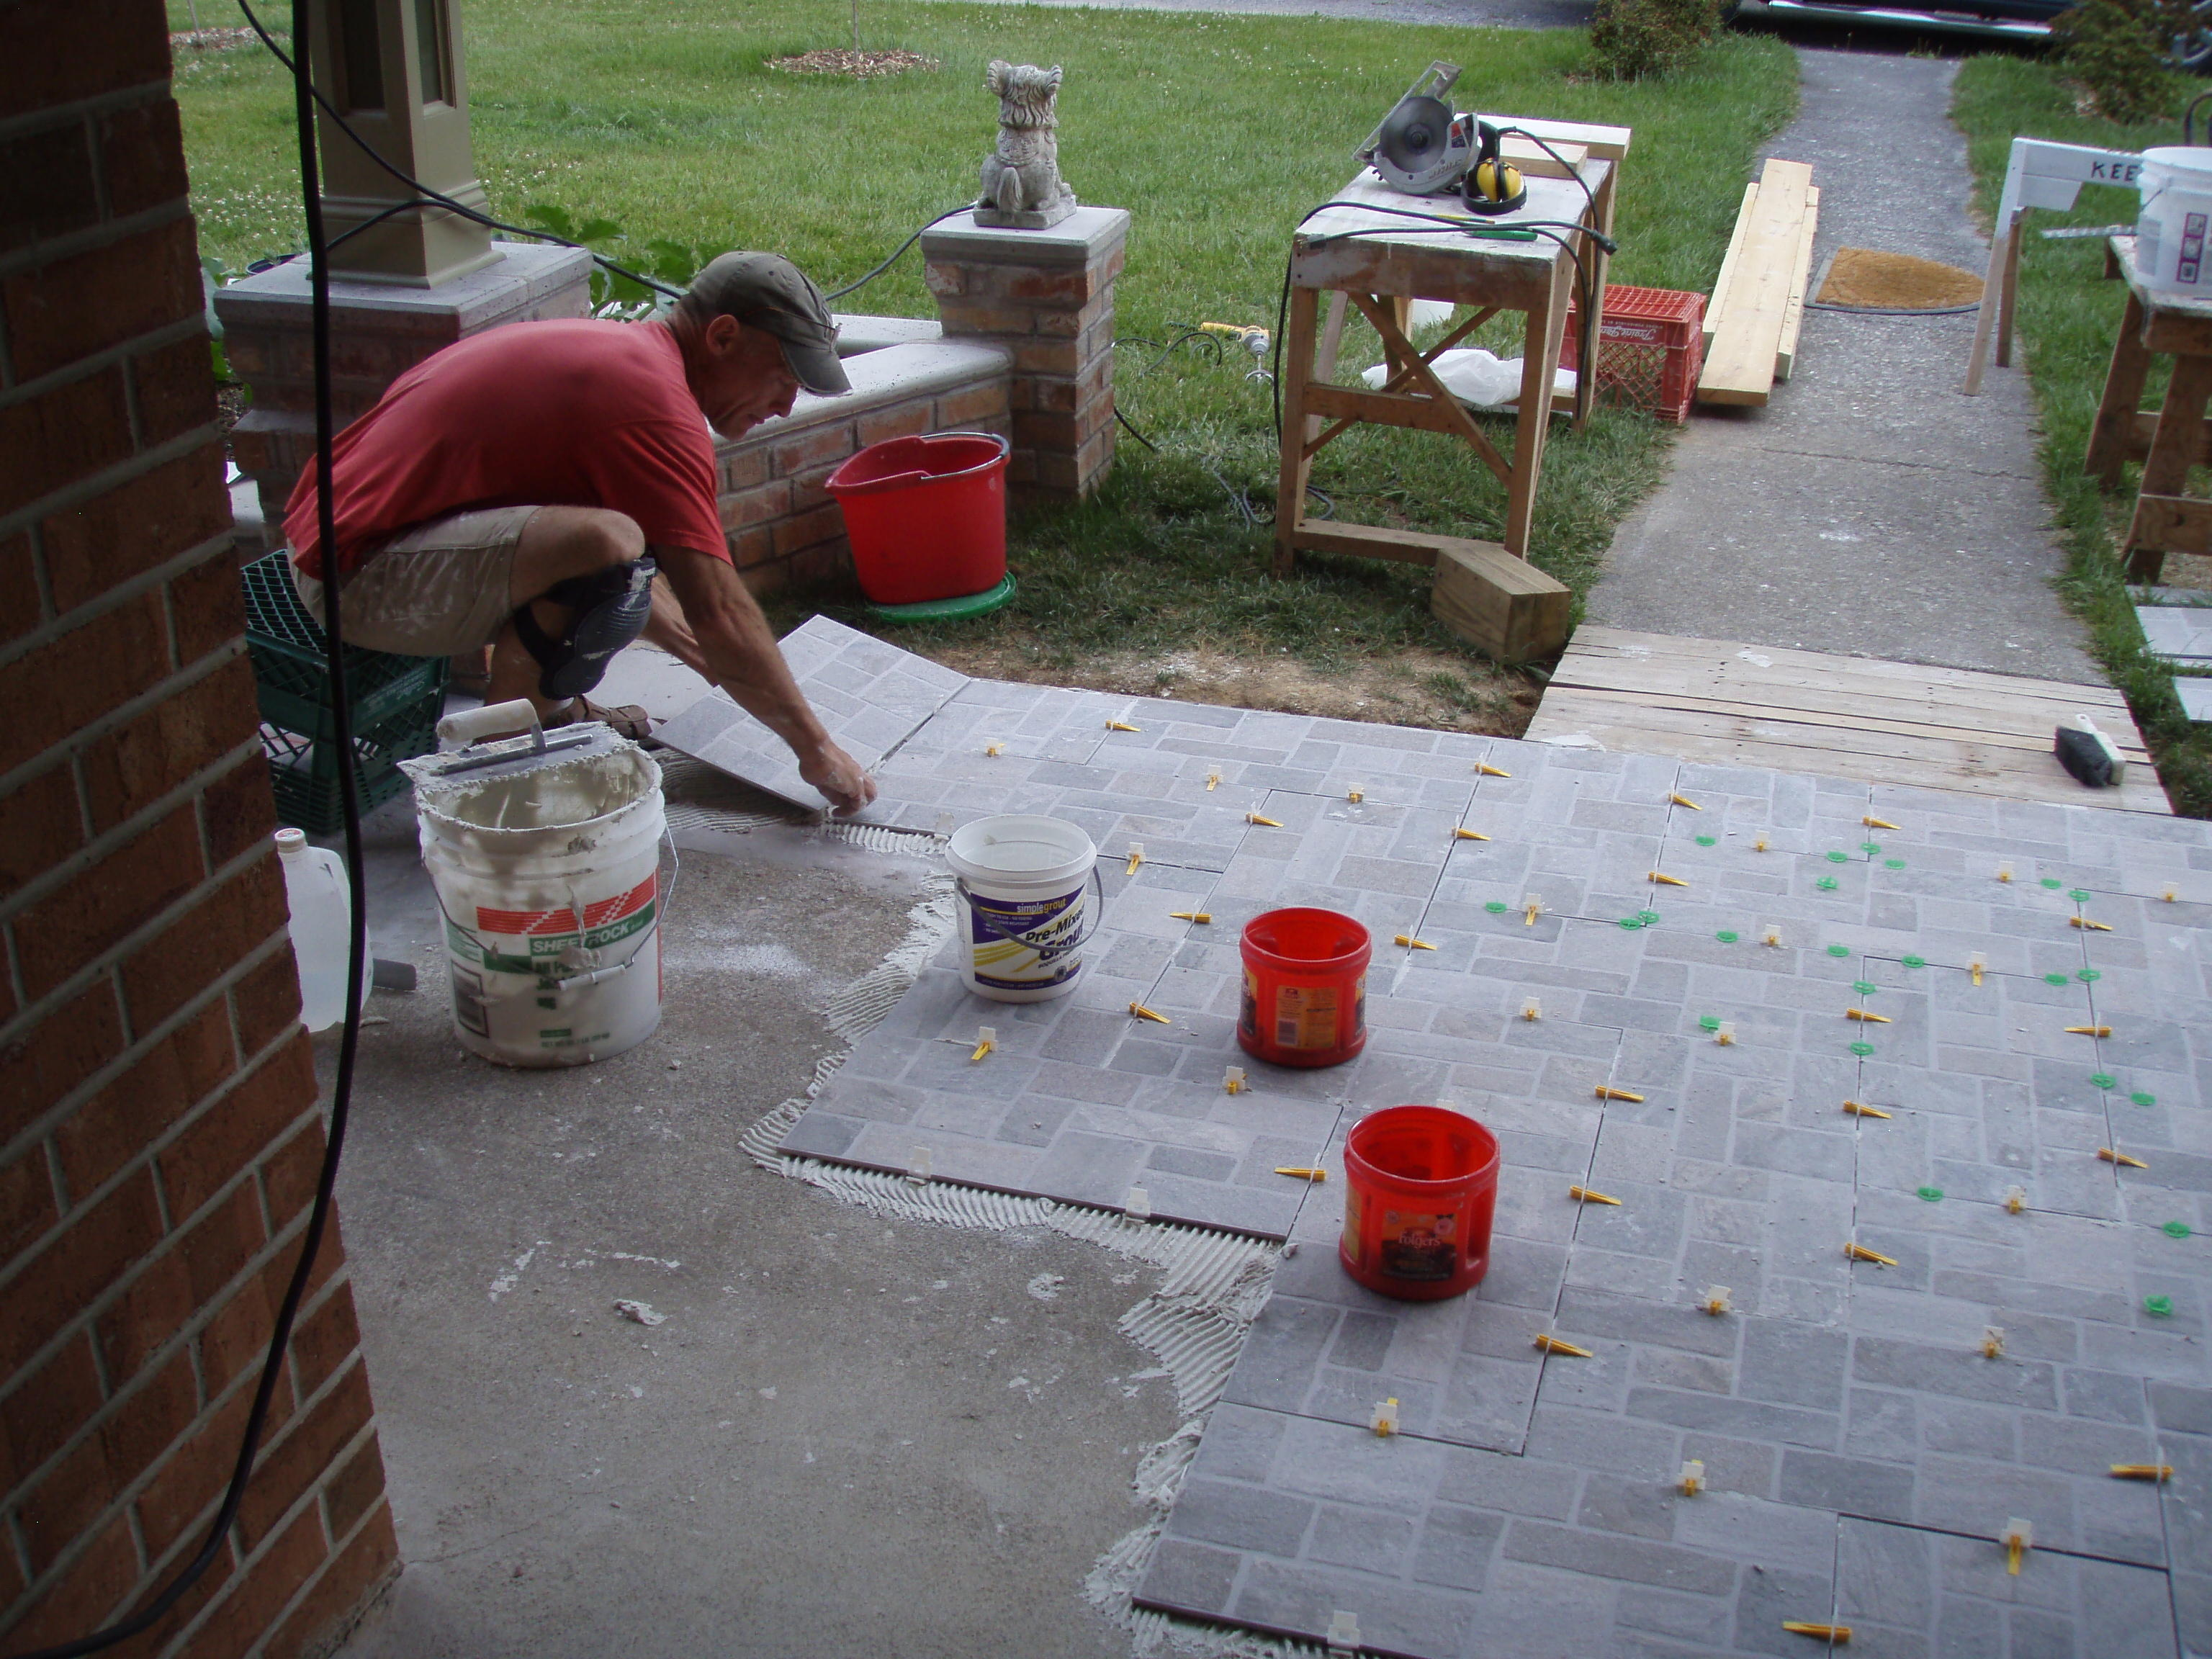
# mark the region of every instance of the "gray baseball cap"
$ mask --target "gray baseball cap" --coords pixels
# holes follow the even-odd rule
[[[839,395],[852,389],[836,351],[836,328],[819,288],[787,259],[769,252],[732,252],[715,258],[696,275],[681,304],[693,308],[702,322],[728,313],[746,327],[757,328],[776,337],[791,371],[805,389],[818,395]]]

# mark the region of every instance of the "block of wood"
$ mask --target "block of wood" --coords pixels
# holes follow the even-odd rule
[[[1568,633],[1571,594],[1563,585],[1527,561],[1511,556],[1498,543],[1437,537],[1431,612],[1454,632],[1497,660],[1516,662],[1551,653],[1564,645]]]
[[[1528,137],[1507,135],[1500,139],[1501,157],[1529,178],[1565,178],[1575,175],[1590,153],[1588,145],[1545,139],[1556,158]]]

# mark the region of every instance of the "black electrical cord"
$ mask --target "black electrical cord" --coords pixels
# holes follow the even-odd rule
[[[890,255],[858,279],[825,295],[825,300],[834,301],[854,291],[886,270],[929,228],[945,219],[969,210],[980,204],[971,202],[962,204],[935,216],[920,227]]]
[[[378,217],[385,217],[410,206],[435,205],[467,220],[501,232],[584,251],[603,268],[672,298],[681,298],[683,290],[626,267],[580,244],[543,230],[514,226],[495,219],[423,185],[381,155],[347,123],[346,119],[308,80],[305,94],[322,108],[335,125],[377,166],[416,194],[420,200],[396,204]],[[248,0],[237,0],[242,12],[267,49],[300,82],[301,72],[294,60],[282,50],[252,10]],[[298,21],[301,7],[295,6],[295,40],[303,38],[305,32]],[[345,234],[349,235],[368,227],[364,225]]]
[[[365,878],[349,709],[346,694],[331,471],[334,422],[331,391],[327,247],[324,245],[311,84],[303,67],[293,67],[303,197],[309,241],[316,434],[318,529],[330,579],[325,585],[326,662],[334,746],[343,759],[338,769],[351,910],[348,945],[347,1000],[323,1159],[297,1261],[276,1316],[229,1484],[199,1551],[161,1591],[137,1613],[78,1639],[21,1656],[21,1659],[80,1659],[137,1636],[165,1617],[208,1570],[223,1549],[242,1504],[292,1329],[326,1229],[349,1115],[349,1098],[365,989],[362,959],[367,947]],[[295,38],[307,58],[307,8],[295,11]]]
[[[1980,302],[1958,306],[1932,308],[1863,307],[1808,301],[1804,308],[1816,311],[1875,317],[1936,317],[1975,313],[1981,309]]]

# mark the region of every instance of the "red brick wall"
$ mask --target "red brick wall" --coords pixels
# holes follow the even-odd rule
[[[14,1651],[82,1633],[144,1602],[196,1549],[221,1493],[312,1193],[324,1141],[309,1046],[301,1028],[229,528],[161,0],[0,0],[0,1648]],[[333,1230],[288,1356],[256,1479],[216,1567],[161,1627],[116,1652],[295,1655],[321,1645],[397,1560],[342,1249]]]

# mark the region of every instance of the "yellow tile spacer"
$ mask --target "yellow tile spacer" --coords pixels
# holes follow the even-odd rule
[[[1387,1437],[1400,1432],[1400,1402],[1396,1397],[1389,1397],[1374,1407],[1370,1414],[1370,1427],[1378,1437]]]
[[[1641,1094],[1614,1088],[1603,1085],[1598,1085],[1595,1090],[1595,1097],[1602,1100],[1617,1100],[1642,1104],[1644,1098]]]
[[[1702,811],[1703,808],[1697,803],[1679,793],[1671,793],[1668,798],[1671,804],[1681,806],[1691,810]]]
[[[1896,1260],[1852,1242],[1846,1242],[1843,1249],[1847,1260],[1856,1261],[1865,1261],[1885,1267],[1899,1265]]]
[[[1353,784],[1348,788],[1346,799],[1349,802],[1358,803],[1364,800],[1364,789],[1358,784]]]
[[[1699,1305],[1707,1315],[1716,1317],[1723,1316],[1733,1311],[1731,1292],[1729,1287],[1716,1285],[1708,1287],[1705,1299]]]
[[[996,757],[1001,754],[1004,744],[994,742],[986,745],[983,752],[987,757]]]
[[[1401,933],[1394,936],[1394,942],[1398,945],[1418,950],[1435,951],[1437,947],[1429,942],[1410,935]]]
[[[1279,1166],[1273,1170],[1276,1175],[1301,1178],[1316,1184],[1325,1182],[1328,1173],[1326,1169],[1320,1167]]]
[[[1993,1360],[2003,1357],[2005,1351],[2004,1332],[2002,1327],[1986,1326],[1979,1349],[1984,1358]]]
[[[1453,837],[1456,840],[1468,840],[1486,842],[1492,839],[1489,836],[1462,826],[1455,826]]]
[[[1208,771],[1206,786],[1207,791],[1211,792],[1217,788],[1221,781],[1221,774],[1218,767]]]
[[[1211,913],[1200,911],[1170,912],[1170,918],[1182,920],[1197,924],[1208,924],[1212,921]]]
[[[1512,776],[1510,773],[1490,765],[1486,763],[1478,763],[1477,769],[1479,775],[1493,776],[1509,778]]]
[[[2144,1161],[2118,1151],[2111,1147],[2099,1147],[2096,1155],[2099,1159],[2119,1166],[2140,1169],[2146,1169],[2149,1166]]]
[[[1225,1092],[1233,1095],[1242,1093],[1248,1085],[1244,1068],[1237,1066],[1228,1066],[1224,1069],[1224,1087]]]
[[[2166,1464],[2132,1464],[2117,1463],[2110,1466],[2110,1473],[2114,1478],[2144,1480],[2162,1484],[2171,1478],[2173,1472],[2172,1466]]]
[[[2069,926],[2075,928],[2087,931],[2114,932],[2111,925],[2098,922],[2079,915],[2069,916]]]
[[[2093,1025],[2070,1026],[2064,1028],[2067,1034],[2091,1036],[2099,1038],[2109,1038],[2112,1033],[2110,1025]]]
[[[1139,732],[1142,728],[1132,724],[1119,720],[1109,719],[1106,723],[1106,730],[1129,732]]]
[[[1702,1460],[1691,1459],[1682,1464],[1677,1488],[1683,1496],[1692,1497],[1703,1490],[1705,1484],[1705,1465]]]
[[[1246,821],[1249,823],[1268,827],[1284,827],[1282,823],[1254,810],[1246,814]]]
[[[1647,881],[1657,884],[1686,888],[1690,884],[1685,879],[1671,876],[1655,870],[1647,873]]]
[[[1848,1645],[1851,1638],[1851,1627],[1846,1625],[1835,1625],[1793,1620],[1784,1620],[1781,1628],[1786,1632],[1810,1637],[1839,1645]]]
[[[2176,887],[2170,885],[2165,889],[2162,896],[2163,902],[2178,902],[2178,890]]]
[[[1617,1206],[1622,1206],[1620,1200],[1579,1185],[1571,1185],[1568,1190],[1569,1198],[1583,1202]]]
[[[1167,1017],[1139,1003],[1133,1001],[1128,1006],[1130,1014],[1139,1018],[1158,1023],[1172,1024],[1172,1021]]]
[[[1889,1024],[1893,1022],[1888,1018],[1856,1008],[1847,1008],[1844,1014],[1847,1019],[1867,1023]]]
[[[1534,1340],[1534,1346],[1541,1352],[1584,1358],[1595,1357],[1592,1352],[1546,1334],[1540,1334]]]
[[[1770,842],[1768,835],[1763,831],[1755,837],[1753,850],[1763,853],[1769,850]]]
[[[1524,927],[1532,927],[1534,921],[1543,908],[1540,897],[1534,894],[1525,895],[1523,902],[1525,911]]]
[[[2014,878],[2013,866],[2008,863],[2001,863],[1996,866],[1996,878],[2000,883],[2010,884]]]
[[[1144,856],[1141,843],[1132,843],[1127,854],[1127,873],[1133,875],[1144,860]]]
[[[1846,1100],[1843,1104],[1842,1110],[1848,1115],[1886,1120],[1891,1119],[1893,1115],[1890,1112],[1863,1104],[1855,1101]]]
[[[970,1057],[971,1062],[979,1061],[988,1054],[994,1051],[997,1046],[995,1027],[984,1026],[978,1029],[977,1042]]]
[[[1969,966],[1973,985],[1978,988],[1983,984],[1983,979],[1986,966],[1985,960],[1981,955],[1976,954],[1970,958]]]
[[[1867,827],[1887,830],[1896,830],[1899,829],[1899,825],[1870,815],[1863,817],[1863,824]]]
[[[2026,1207],[2027,1195],[2024,1188],[2015,1185],[2008,1188],[2002,1201],[2002,1206],[2009,1214],[2017,1215],[2021,1213]]]
[[[2024,1555],[2033,1546],[2033,1527],[2027,1520],[2015,1517],[2008,1522],[2006,1530],[2000,1537],[2007,1550],[2008,1575],[2016,1576],[2020,1573]]]

